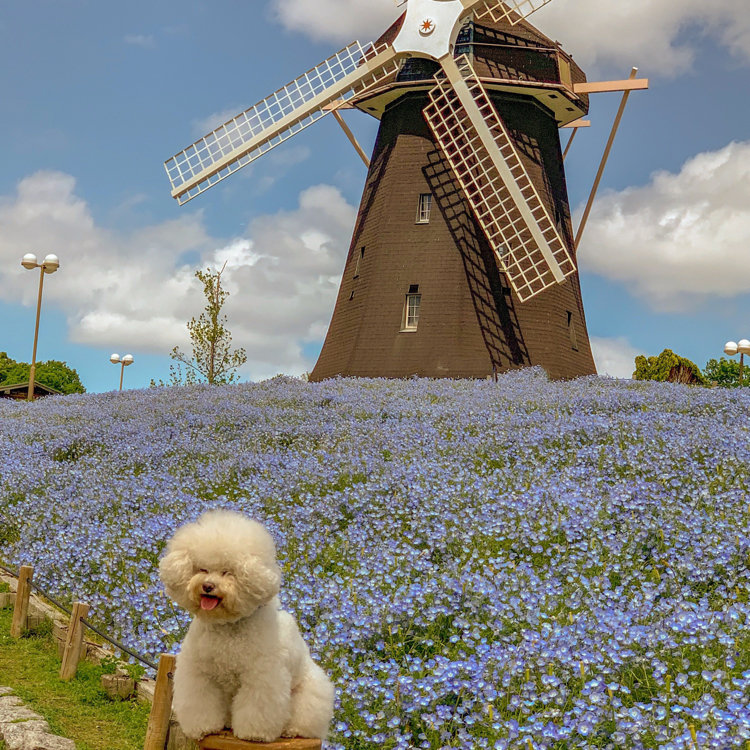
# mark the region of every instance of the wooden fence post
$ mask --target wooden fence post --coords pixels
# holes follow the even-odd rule
[[[168,732],[172,709],[172,699],[173,693],[172,676],[175,668],[176,656],[169,654],[161,654],[159,661],[152,706],[149,718],[144,745],[144,750],[164,750],[168,736]]]
[[[75,676],[77,668],[81,655],[83,643],[83,626],[80,620],[87,616],[89,609],[89,605],[81,602],[74,602],[73,608],[66,636],[60,673],[61,680],[68,680]]]
[[[21,566],[19,572],[17,590],[14,610],[10,632],[11,637],[16,638],[20,638],[24,629],[26,628],[30,593],[31,589],[31,581],[33,574],[33,568],[30,566]]]

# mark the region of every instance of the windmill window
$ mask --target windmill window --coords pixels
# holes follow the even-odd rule
[[[360,266],[365,254],[365,247],[361,247],[359,250],[359,253],[357,257],[354,273],[354,278],[358,277],[360,273]]]
[[[416,223],[421,224],[429,223],[432,203],[432,193],[426,193],[424,194],[420,194],[419,199]]]
[[[404,310],[402,331],[417,331],[421,302],[421,296],[418,285],[411,285],[409,292],[406,296]]]
[[[577,338],[576,327],[572,312],[567,311],[567,323],[571,346],[572,350],[578,351]]]

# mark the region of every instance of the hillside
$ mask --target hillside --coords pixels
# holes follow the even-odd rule
[[[750,504],[750,395],[730,390],[593,378],[550,384],[539,370],[501,376],[499,382],[338,380],[312,384],[281,377],[258,384],[213,388],[205,386],[52,398],[32,403],[0,403],[0,555],[5,563],[35,565],[35,581],[66,601],[89,601],[92,618],[130,646],[150,656],[176,648],[187,621],[164,597],[155,570],[163,545],[176,527],[210,507],[236,508],[264,522],[276,540],[283,565],[282,604],[296,615],[314,655],[335,678],[338,694],[331,748],[692,748],[718,748],[741,747],[750,737]]]

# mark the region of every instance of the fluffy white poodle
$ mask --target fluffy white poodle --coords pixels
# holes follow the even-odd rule
[[[169,596],[194,616],[178,656],[174,681],[174,712],[186,736],[197,739],[230,726],[238,738],[268,742],[284,737],[324,738],[333,714],[334,687],[320,667],[313,662],[292,615],[279,609],[278,594],[281,577],[271,536],[260,524],[232,511],[211,511],[175,532],[160,563],[160,575]]]

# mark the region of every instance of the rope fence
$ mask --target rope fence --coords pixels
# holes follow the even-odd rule
[[[134,651],[115,639],[104,633],[90,622],[81,616],[79,620],[82,624],[122,652],[132,657],[155,672],[158,670],[158,666],[153,662],[143,655]],[[56,607],[72,617],[73,611],[63,605],[30,579],[29,583],[30,587],[39,593]],[[20,571],[15,571],[0,564],[0,569],[15,578],[19,578]]]

